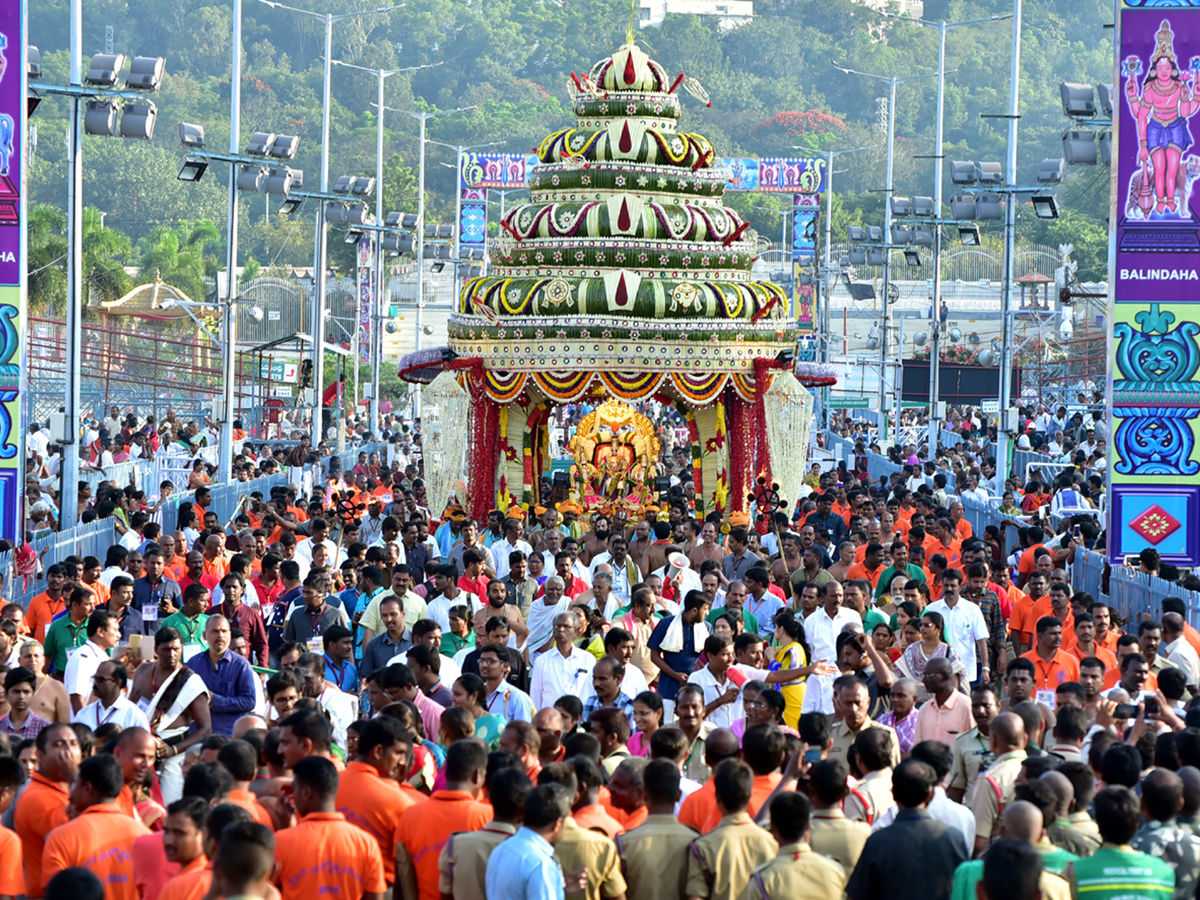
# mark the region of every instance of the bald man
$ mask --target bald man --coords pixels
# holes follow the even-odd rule
[[[1081,832],[1070,823],[1068,818],[1075,801],[1075,793],[1073,784],[1065,775],[1057,771],[1048,771],[1038,779],[1052,790],[1056,798],[1055,820],[1045,826],[1049,843],[1079,857],[1091,856],[1096,847],[1089,837]]]
[[[248,731],[257,729],[268,730],[268,725],[264,718],[255,714],[248,714],[242,716],[235,721],[232,732],[232,739],[237,740],[243,737]]]
[[[116,805],[127,815],[140,821],[136,810],[131,785],[143,783],[148,773],[153,769],[156,759],[156,741],[149,731],[139,727],[131,727],[121,732],[113,752],[113,757],[121,767],[124,777],[125,785],[116,800]]]
[[[1015,801],[1005,806],[998,823],[998,834],[1003,837],[1028,843],[1037,849],[1044,838],[1043,816],[1036,806],[1026,801]],[[950,900],[976,900],[977,894],[976,889],[983,876],[984,860],[977,859],[961,864],[955,872]],[[1070,900],[1071,894],[1069,882],[1044,867],[1038,879],[1042,900]]]
[[[565,726],[560,712],[554,707],[547,707],[540,710],[534,715],[531,723],[541,739],[541,743],[538,753],[541,766],[563,761],[565,754],[565,749],[562,744],[562,738]]]
[[[1000,809],[1008,803],[1027,755],[1025,749],[1027,740],[1024,720],[1015,713],[1005,712],[996,716],[990,727],[990,745],[996,761],[981,775],[972,800],[972,810],[976,820],[975,855],[979,856],[998,835],[997,822]]]

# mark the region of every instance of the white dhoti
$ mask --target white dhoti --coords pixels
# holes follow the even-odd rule
[[[186,735],[191,730],[191,723],[181,727],[170,727],[188,708],[196,698],[208,694],[207,688],[200,677],[182,665],[162,685],[144,709],[150,721],[152,734],[163,741]],[[164,807],[182,797],[183,779],[182,769],[184,757],[181,753],[160,761],[158,765],[158,774]],[[176,681],[181,678],[186,679],[176,686]]]

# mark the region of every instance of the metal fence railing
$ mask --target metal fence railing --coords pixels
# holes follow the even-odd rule
[[[1002,550],[1005,558],[1019,545],[1019,529],[1027,524],[1023,520],[1000,512],[998,503],[981,501],[969,495],[958,497],[964,508],[964,517],[970,524],[975,536],[982,537],[987,526],[996,526],[1000,533]]]
[[[1135,622],[1144,617],[1160,619],[1162,615],[1162,600],[1166,597],[1182,598],[1186,606],[1188,622],[1194,626],[1200,623],[1200,593],[1187,590],[1178,583],[1122,566],[1110,566],[1103,553],[1077,548],[1072,575],[1073,590],[1084,590],[1114,608],[1128,622]],[[1102,591],[1107,573],[1108,593]]]

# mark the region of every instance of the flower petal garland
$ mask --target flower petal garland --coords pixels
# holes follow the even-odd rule
[[[424,459],[426,490],[431,509],[443,510],[450,499],[455,485],[464,474],[464,462],[468,441],[468,428],[472,403],[470,395],[459,384],[455,373],[447,371],[438,376],[422,393],[425,404],[423,420],[425,430],[424,445]]]
[[[813,396],[789,371],[777,375],[763,399],[766,439],[770,457],[773,478],[779,484],[782,495],[790,502],[796,503],[805,473],[812,423]]]

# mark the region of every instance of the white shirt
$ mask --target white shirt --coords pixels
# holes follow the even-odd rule
[[[496,574],[496,579],[504,579],[510,571],[509,557],[512,552],[519,551],[523,553],[527,560],[533,552],[532,546],[524,540],[518,540],[516,544],[510,544],[506,538],[493,544],[490,551],[492,556],[492,567]]]
[[[596,659],[591,653],[573,645],[565,658],[555,645],[538,657],[533,666],[530,694],[535,709],[550,708],[559,697],[569,694],[583,699],[591,688],[591,675]]]
[[[346,748],[347,729],[358,717],[358,697],[327,686],[318,699],[322,708],[328,712],[331,720],[334,742],[343,748]]]
[[[961,597],[952,609],[943,599],[927,605],[927,611],[937,612],[942,616],[950,645],[964,665],[967,680],[973,680],[976,676],[977,654],[976,642],[980,640],[986,641],[989,637],[989,631],[981,610],[975,603]]]
[[[593,558],[589,568],[590,574],[594,576],[597,567],[602,564],[606,564],[613,570],[612,583],[612,591],[621,601],[620,606],[630,603],[632,586],[640,582],[641,574],[639,567],[626,556],[626,562],[619,565],[613,561],[611,553],[604,551]],[[632,581],[629,573],[631,568],[634,574]]]
[[[705,705],[712,703],[724,695],[730,687],[737,687],[728,677],[728,672],[723,682],[719,683],[707,665],[700,669],[689,674],[687,679],[688,683],[695,684],[703,688]],[[724,704],[705,716],[705,720],[721,728],[732,728],[733,723],[744,716],[740,691],[738,697],[731,703]]]
[[[809,664],[820,661],[836,663],[836,638],[848,624],[862,625],[861,617],[854,610],[844,606],[839,609],[835,616],[829,617],[823,605],[802,622],[812,655]],[[832,690],[833,676],[809,675],[801,712],[819,711],[828,715],[833,713],[833,694]]]
[[[973,847],[975,835],[975,821],[970,809],[962,804],[949,800],[941,786],[936,786],[934,799],[928,804],[927,809],[931,817],[957,828],[962,832],[967,842],[966,846]],[[895,804],[889,809],[877,818],[872,825],[872,833],[894,822],[898,809]]]
[[[73,652],[69,652],[69,658],[64,676],[64,685],[69,695],[75,694],[81,696],[85,703],[92,694],[93,680],[99,665],[109,659],[109,653],[89,639],[83,645]]]
[[[981,486],[973,489],[964,490],[962,496],[968,496],[982,503],[987,503],[990,498],[988,491]]]
[[[98,699],[84,707],[72,716],[72,722],[82,722],[94,731],[104,724],[115,723],[123,729],[140,727],[149,731],[150,725],[144,712],[122,693],[111,707],[105,708]]]
[[[1200,656],[1182,635],[1172,643],[1164,645],[1161,651],[1168,661],[1173,663],[1184,672],[1187,685],[1200,685]]]
[[[450,632],[449,611],[455,606],[470,606],[473,613],[479,611],[485,606],[476,595],[460,589],[456,598],[450,599],[442,595],[427,604],[426,612],[424,618],[430,618],[438,623],[443,632]]]
[[[630,663],[625,665],[625,671],[620,690],[627,696],[633,699],[643,692],[648,691],[649,687],[644,674],[636,665]]]
[[[126,571],[120,567],[115,566],[104,569],[98,579],[99,582],[109,588],[114,578],[120,575],[127,575]]]
[[[299,561],[303,560],[311,568],[314,541],[310,538],[296,544],[295,558]],[[342,554],[338,551],[336,543],[327,537],[322,543],[326,550],[327,563],[335,569],[340,566]]]

